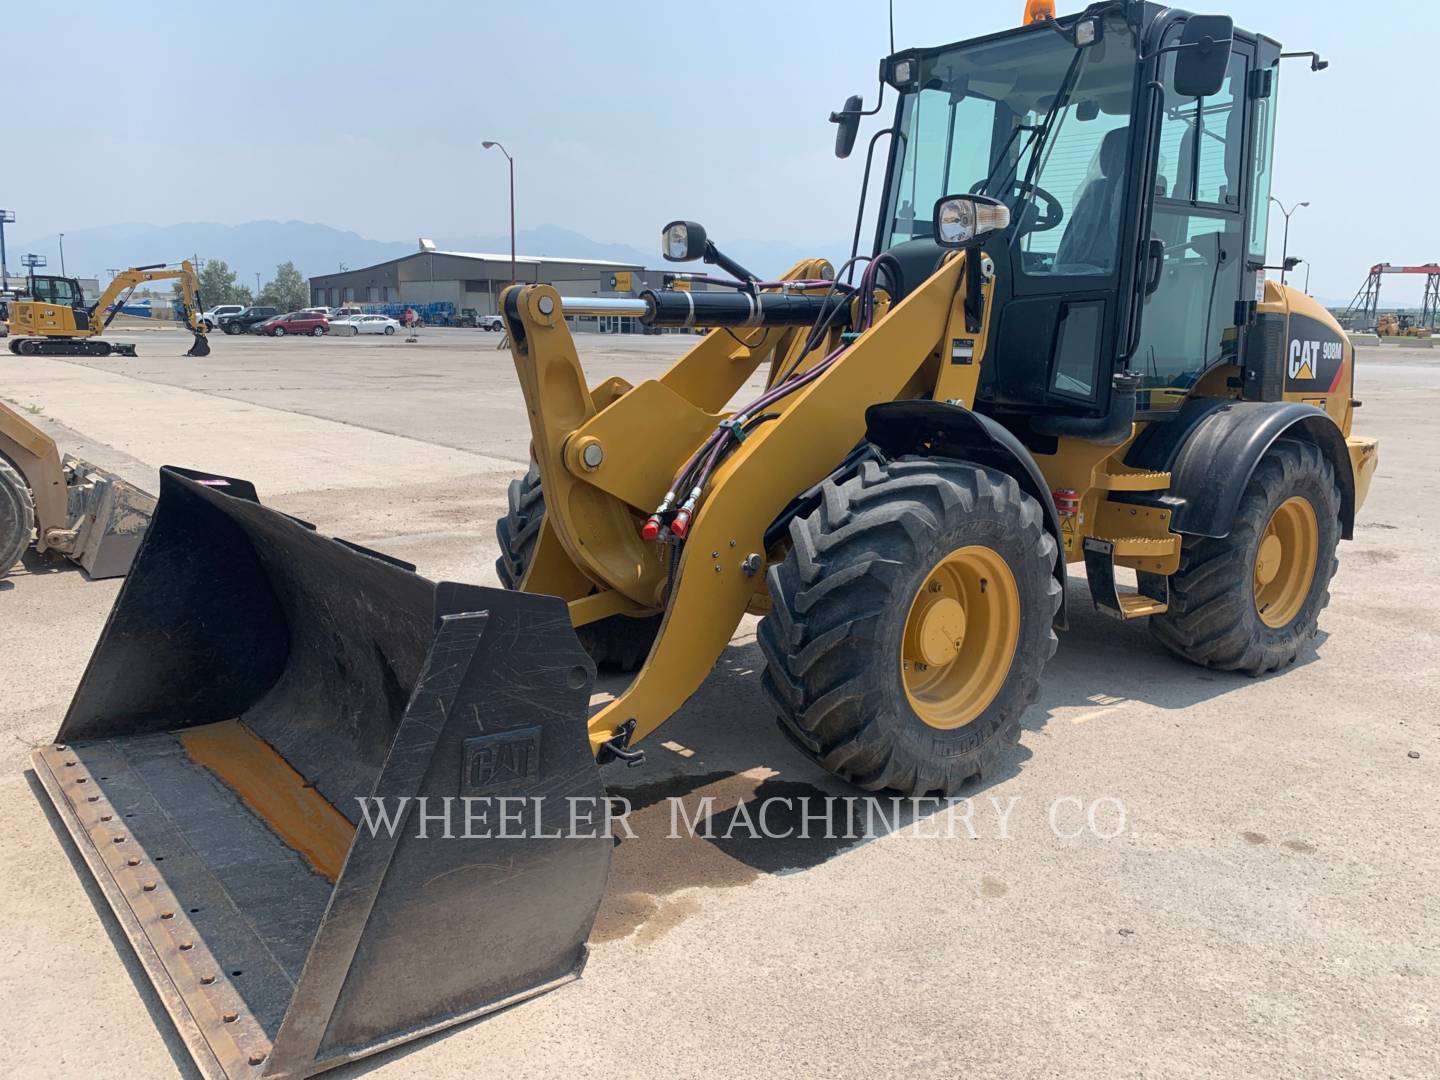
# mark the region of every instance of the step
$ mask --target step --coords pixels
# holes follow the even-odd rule
[[[1172,478],[1169,472],[1133,468],[1120,463],[1111,461],[1107,463],[1106,471],[1098,474],[1094,477],[1094,485],[1096,489],[1117,492],[1156,491],[1166,490],[1171,486]]]
[[[1168,611],[1168,578],[1158,574],[1141,571],[1137,573],[1139,592],[1120,594],[1114,576],[1115,559],[1118,553],[1116,541],[1110,539],[1092,536],[1084,539],[1084,555],[1088,582],[1092,599],[1097,609],[1113,617],[1125,620],[1162,614]]]

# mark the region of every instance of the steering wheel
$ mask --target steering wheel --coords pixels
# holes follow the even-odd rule
[[[1026,209],[1016,228],[1017,235],[1051,231],[1059,226],[1065,218],[1064,206],[1050,193],[1037,185],[1020,180],[1014,180],[1004,200],[1013,207],[1028,196],[1032,200],[1026,203]],[[970,194],[981,194],[984,190],[988,181],[979,181],[970,190]]]

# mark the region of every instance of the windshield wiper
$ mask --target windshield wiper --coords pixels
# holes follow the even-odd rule
[[[1006,160],[1008,154],[1020,132],[1027,131],[1031,133],[1031,137],[1017,153],[1010,170],[1007,170],[1007,175],[1017,166],[1020,159],[1033,143],[1040,130],[1039,125],[1018,124],[1014,128],[996,158],[977,194],[991,195],[991,185],[997,178],[997,172]]]
[[[1076,46],[1069,65],[1043,120],[1037,125],[1020,124],[1014,127],[980,193],[999,195],[991,191],[991,185],[995,179],[995,171],[1005,159],[1011,147],[1021,131],[1030,131],[1030,137],[1014,158],[1005,176],[1011,178],[1022,156],[1029,150],[1030,155],[1024,180],[1019,189],[1019,196],[1012,215],[1011,230],[1018,230],[1028,206],[1033,203],[1033,187],[1041,157],[1060,110],[1068,103],[1074,88],[1085,51],[1084,47]]]

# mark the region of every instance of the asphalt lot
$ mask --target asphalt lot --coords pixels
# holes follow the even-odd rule
[[[851,793],[797,755],[779,733],[760,694],[753,621],[746,620],[708,683],[652,740],[644,768],[606,774],[611,789],[633,798],[638,840],[621,842],[584,979],[521,1007],[330,1074],[339,1077],[732,1076],[1434,1077],[1440,1074],[1440,820],[1439,597],[1433,539],[1440,530],[1440,355],[1387,345],[1360,351],[1358,430],[1382,438],[1380,471],[1342,559],[1316,648],[1285,674],[1258,679],[1197,670],[1169,657],[1138,623],[1117,624],[1092,613],[1082,584],[1071,581],[1072,619],[1005,773],[974,793],[968,825],[957,809],[855,844],[667,838],[663,794],[714,795],[719,809],[772,793]],[[78,363],[0,357],[0,396],[27,408],[73,451],[152,488],[157,465],[192,465],[254,480],[265,501],[339,535],[416,562],[425,575],[494,585],[493,524],[526,457],[527,429],[510,359],[485,332],[427,330],[419,341],[216,338],[210,358],[185,360],[183,334],[139,333],[140,357]],[[27,770],[29,748],[51,740],[119,585],[34,559],[0,583],[0,994],[1,1075],[110,1077],[196,1075],[161,1005]],[[578,340],[590,376],[653,377],[687,344],[683,338],[583,337]]]

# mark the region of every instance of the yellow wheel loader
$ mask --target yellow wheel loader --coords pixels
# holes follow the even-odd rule
[[[174,279],[181,283],[179,322],[193,332],[194,338],[186,356],[203,357],[209,353],[195,268],[187,259],[174,268],[158,263],[119,271],[95,302],[87,304],[78,279],[36,274],[27,279],[27,296],[9,302],[10,352],[23,356],[136,356],[136,345],[129,343],[113,343],[98,336],[108,328],[135,288],[148,283]]]
[[[263,507],[244,480],[166,468],[157,513],[54,744],[37,752],[34,766],[205,1075],[300,1077],[506,1005],[578,974],[608,867],[600,764],[639,761],[643,743],[704,681],[747,611],[759,615],[767,688],[783,729],[812,759],[863,788],[947,794],[992,771],[1012,743],[1066,619],[1067,566],[1082,566],[1095,606],[1117,619],[1147,619],[1163,646],[1200,665],[1255,674],[1289,665],[1315,634],[1336,558],[1376,468],[1376,441],[1352,435],[1354,353],[1334,319],[1305,295],[1264,279],[1266,212],[1281,47],[1222,18],[1124,0],[1000,34],[886,57],[880,87],[894,109],[869,151],[886,149],[873,240],[838,266],[816,258],[765,281],[723,253],[696,222],[674,221],[663,230],[664,256],[718,267],[633,299],[568,300],[547,284],[511,286],[500,305],[533,432],[534,463],[498,528],[504,590],[428,582],[407,567]],[[566,317],[624,313],[652,327],[713,327],[658,380],[588,379]],[[627,689],[592,712],[586,709],[596,661],[637,669]],[[838,152],[850,153],[864,108],[858,96],[836,115]]]
[[[80,564],[92,579],[123,576],[129,569],[155,505],[154,497],[106,470],[66,454],[63,459],[53,439],[10,407],[0,402],[0,578],[16,565],[33,542],[39,553],[56,552]]]

